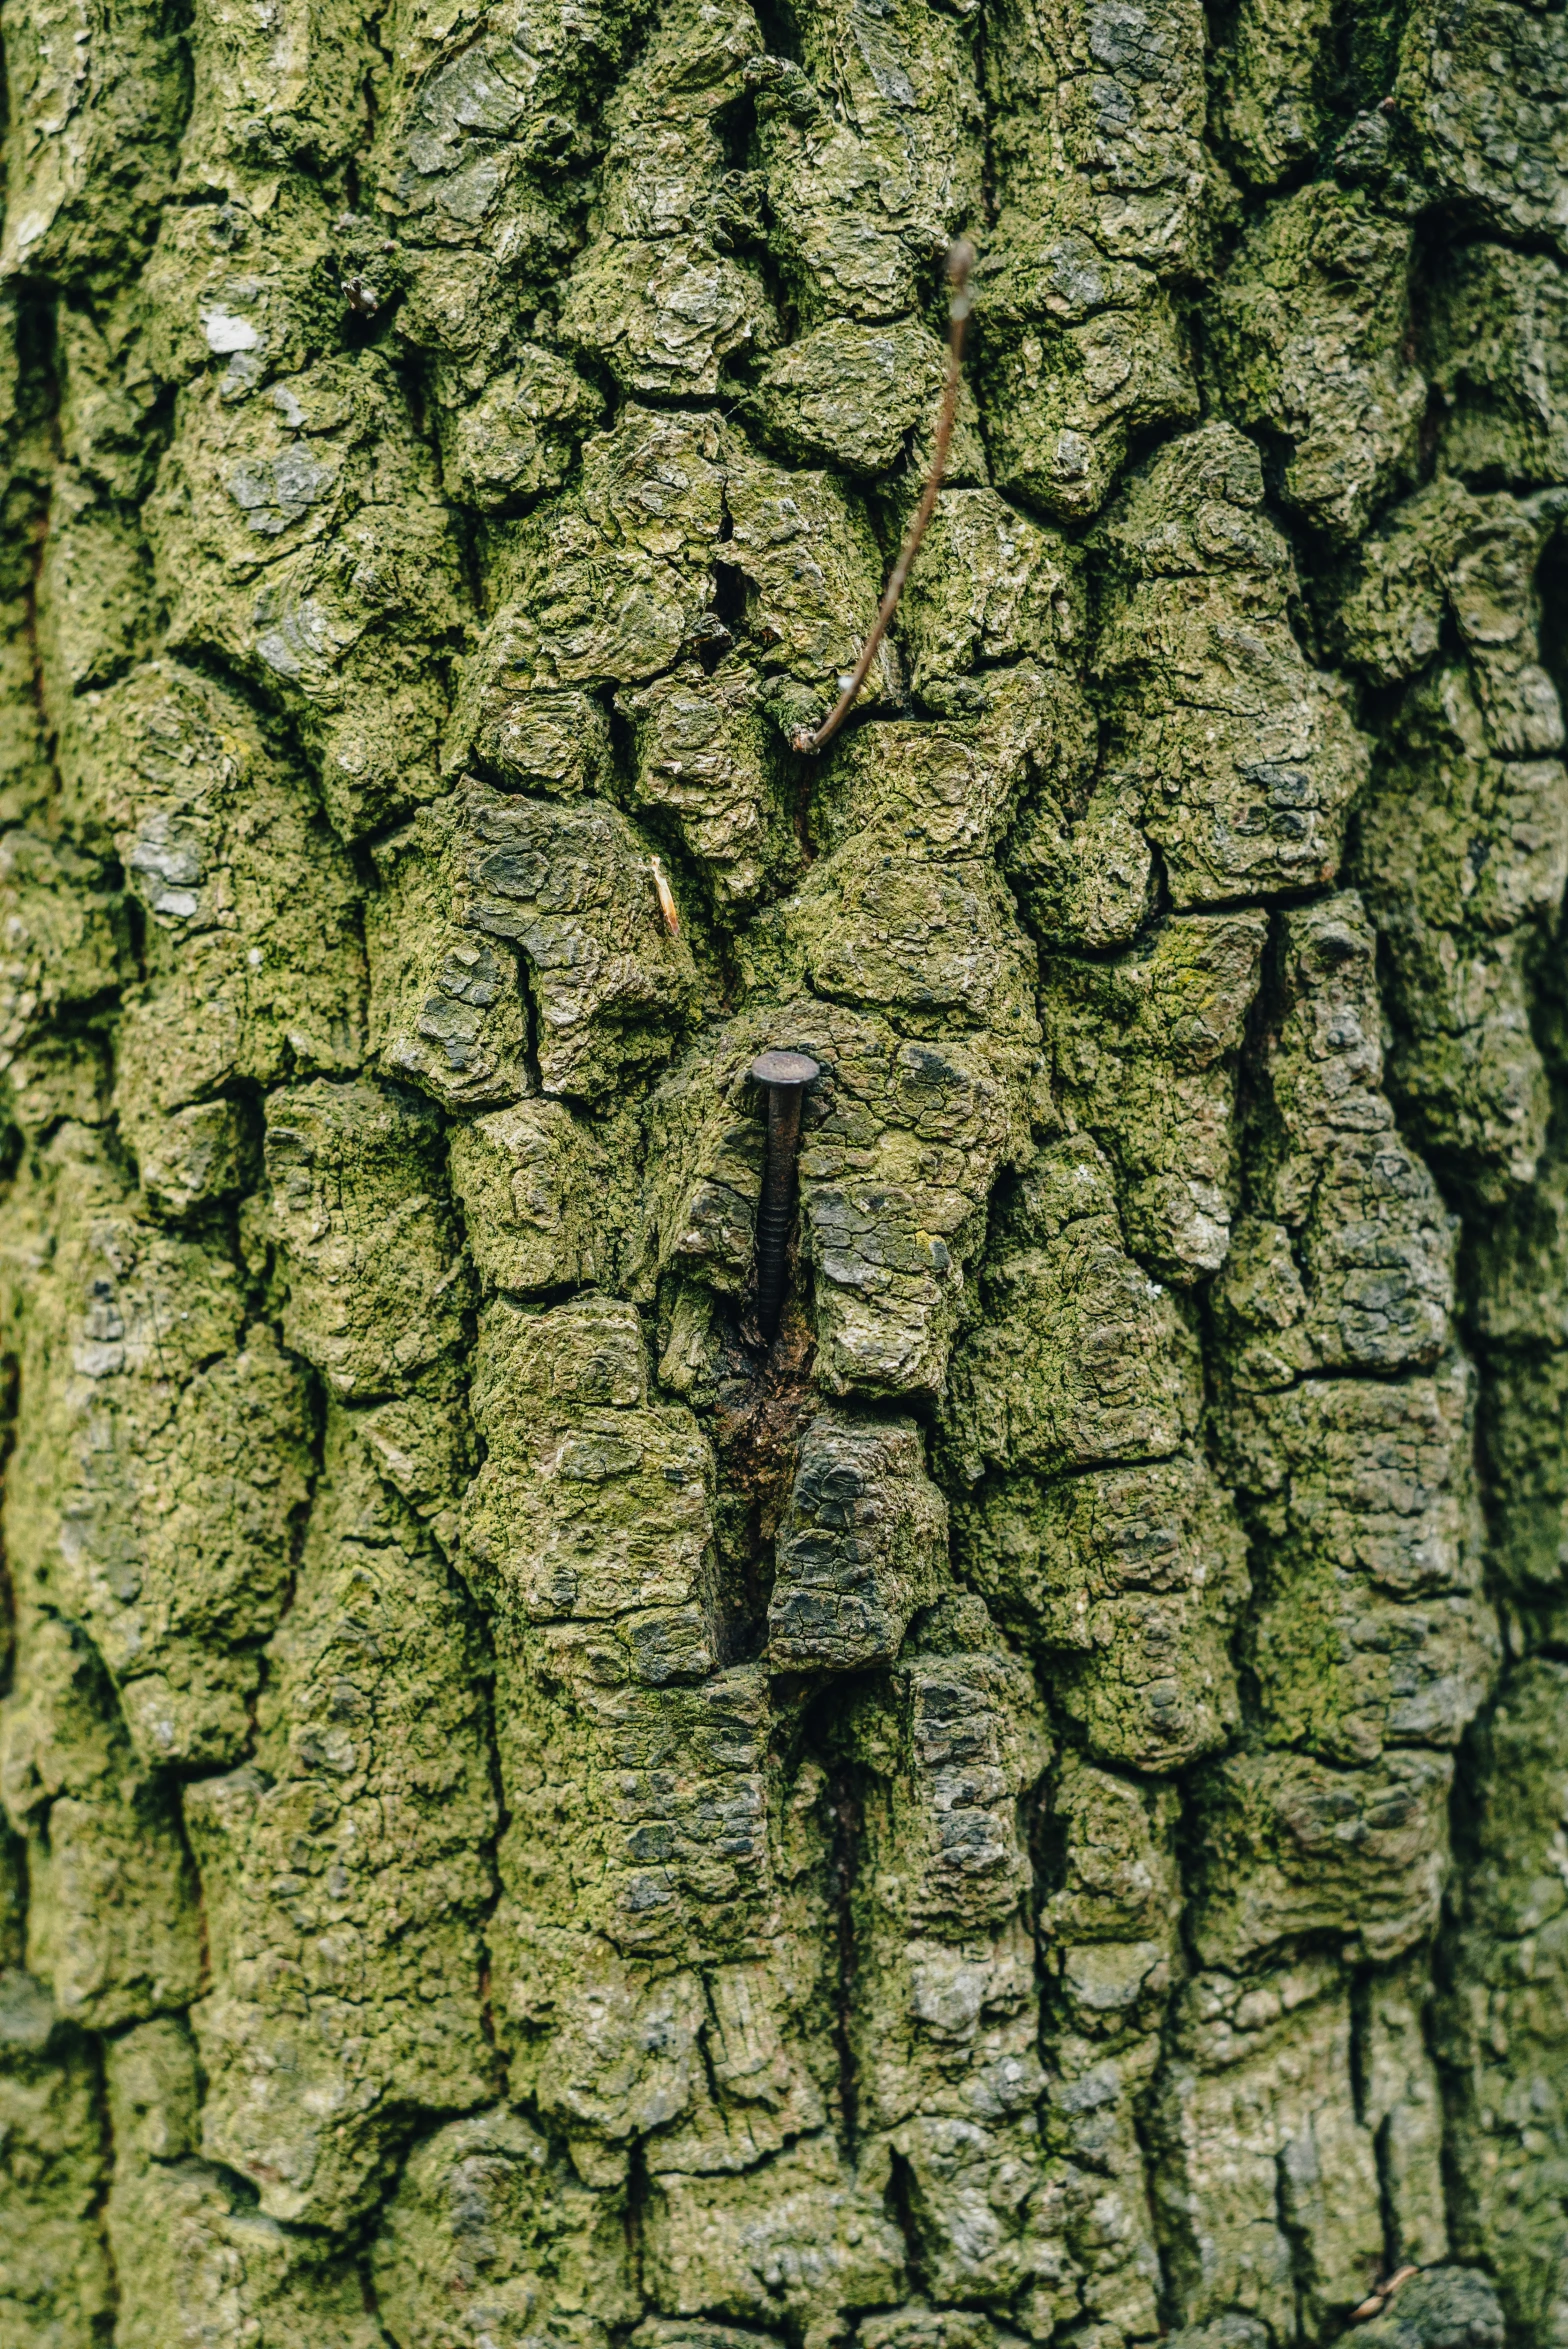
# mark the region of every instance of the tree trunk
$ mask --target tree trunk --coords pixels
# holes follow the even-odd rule
[[[1285,2349],[1359,2328],[1374,2349],[1568,2349],[1568,998],[1559,925],[1568,838],[1558,685],[1568,613],[1568,50],[1563,16],[1496,0],[910,0],[276,0],[7,0],[2,1050],[10,1641],[0,1740],[0,2349],[1125,2349]],[[855,662],[931,461],[945,359],[944,254],[975,243],[975,314],[947,479],[888,641],[832,746],[803,749]],[[765,1171],[790,1232],[777,1337],[759,1321],[756,1232]],[[751,1071],[773,1049],[814,1062],[793,1154]]]

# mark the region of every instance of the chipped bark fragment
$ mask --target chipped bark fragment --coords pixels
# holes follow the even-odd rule
[[[800,1463],[778,1544],[777,1576],[769,1612],[769,1654],[778,1669],[852,1670],[895,1660],[912,1616],[942,1594],[946,1517],[940,1495],[924,1475],[918,1433],[909,1423],[858,1423],[842,1414],[823,1414],[807,1429],[800,1445]]]

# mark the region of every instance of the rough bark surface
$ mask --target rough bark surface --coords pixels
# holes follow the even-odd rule
[[[5,0],[0,936],[8,1632],[0,1740],[0,2349],[1129,2349],[1291,2349],[1362,2327],[1368,2349],[1568,2349],[1568,798],[1558,684],[1568,643],[1568,19],[1513,1],[864,0]],[[819,760],[790,748],[836,699],[925,472],[942,366],[942,253],[961,230],[979,246],[975,324],[949,486],[856,720]],[[753,1318],[764,1045],[812,1054],[787,1319],[768,1353]]]

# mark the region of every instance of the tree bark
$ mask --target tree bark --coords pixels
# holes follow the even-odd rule
[[[1568,1036],[1560,922],[1568,846],[1559,692],[1568,462],[1568,38],[1521,0],[928,0],[275,0],[7,0],[0,1013],[10,1646],[0,1732],[0,2349],[1132,2349],[1287,2349],[1359,2330],[1375,2349],[1568,2349]],[[930,462],[943,370],[945,252],[960,233],[979,251],[963,399],[936,516],[853,719],[820,757],[800,751],[854,665]],[[770,1050],[809,1055],[781,1326],[764,1342],[754,1264]]]

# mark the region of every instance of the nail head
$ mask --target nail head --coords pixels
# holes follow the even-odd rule
[[[759,1056],[751,1065],[750,1074],[758,1083],[771,1086],[805,1086],[820,1074],[819,1064],[807,1054],[785,1050],[770,1050]]]

